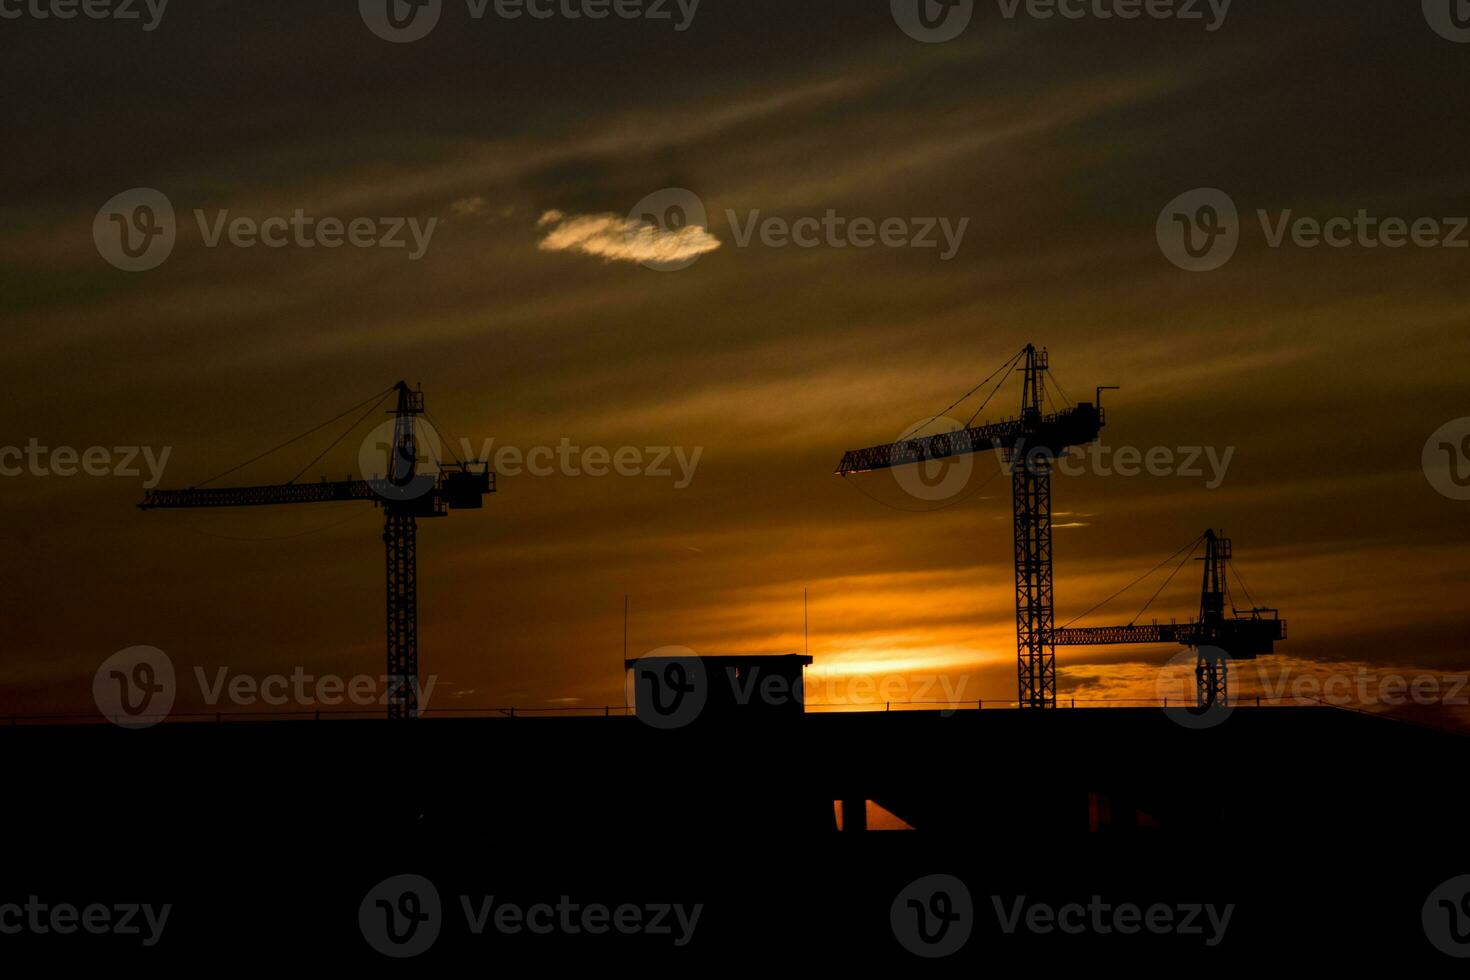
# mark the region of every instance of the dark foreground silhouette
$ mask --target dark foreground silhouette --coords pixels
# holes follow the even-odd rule
[[[122,962],[142,956],[199,963],[377,964],[408,950],[426,968],[501,968],[519,963],[753,964],[786,962],[797,949],[813,963],[908,969],[961,938],[944,962],[1091,962],[1249,965],[1293,949],[1315,962],[1453,962],[1428,941],[1420,914],[1438,884],[1470,870],[1464,847],[1464,738],[1330,708],[1239,708],[1219,726],[1194,730],[1156,709],[798,714],[657,729],[633,717],[163,724],[150,729],[25,725],[0,730],[11,790],[0,813],[7,858],[0,902],[69,904],[171,907],[156,943],[141,934],[58,932],[48,918],[0,938],[0,953]],[[916,830],[855,832],[867,799]],[[1133,906],[1171,908],[1170,928],[1149,929],[1115,913]],[[1448,927],[1470,930],[1452,895],[1438,900]],[[1048,925],[1047,911],[1069,906],[1079,932]],[[1232,908],[1223,937],[1208,916]],[[844,833],[835,814],[850,800]]]

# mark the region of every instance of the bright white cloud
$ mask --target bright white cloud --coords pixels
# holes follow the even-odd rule
[[[538,247],[546,251],[573,251],[601,257],[608,261],[648,262],[673,264],[690,260],[718,249],[723,244],[704,227],[691,224],[674,231],[665,230],[649,223],[610,213],[587,215],[569,215],[557,210],[549,210],[542,215],[537,225],[548,230]]]

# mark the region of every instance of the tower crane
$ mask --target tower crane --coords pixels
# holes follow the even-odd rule
[[[1085,402],[1045,415],[1043,405],[1049,360],[1047,351],[1029,344],[991,376],[1001,375],[1001,385],[1012,369],[1024,373],[1018,418],[849,452],[843,456],[836,473],[842,476],[993,450],[999,451],[1012,470],[1015,586],[1016,593],[1018,704],[1025,709],[1056,707],[1052,529],[1050,480],[1054,460],[1072,447],[1096,441],[1105,422],[1100,393],[1112,386],[1098,387],[1095,402]]]
[[[391,445],[386,446],[385,470],[360,479],[236,487],[147,490],[140,510],[266,506],[351,501],[371,502],[383,510],[386,571],[387,718],[394,719],[416,718],[419,711],[416,548],[417,521],[421,518],[442,518],[451,510],[481,509],[484,495],[495,492],[494,474],[485,460],[462,460],[436,466],[433,473],[419,472],[418,416],[425,414],[423,393],[400,381],[387,392],[379,394],[369,414],[391,393],[396,394]]]
[[[1231,539],[1219,535],[1212,529],[1201,535],[1205,545],[1204,570],[1198,619],[1185,623],[1089,627],[1066,627],[1053,631],[1053,639],[1058,646],[1084,646],[1155,643],[1176,643],[1196,650],[1196,706],[1202,709],[1228,705],[1228,663],[1233,660],[1251,660],[1274,653],[1275,642],[1287,639],[1287,623],[1279,618],[1278,610],[1254,606],[1246,610],[1231,609],[1231,615],[1226,616],[1227,568],[1233,557]],[[1191,548],[1191,556],[1202,538],[1197,538]]]

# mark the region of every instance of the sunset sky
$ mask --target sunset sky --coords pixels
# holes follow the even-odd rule
[[[801,651],[807,588],[813,675],[836,698],[867,677],[899,698],[1016,696],[1009,484],[993,455],[978,456],[962,492],[939,503],[917,499],[890,473],[835,477],[843,450],[889,442],[943,409],[1030,341],[1049,349],[1055,377],[1075,401],[1108,384],[1105,447],[1208,447],[1231,460],[1217,487],[1204,476],[1059,475],[1054,484],[1057,620],[1066,623],[1212,526],[1230,535],[1249,589],[1291,622],[1283,660],[1298,672],[1452,673],[1465,667],[1470,505],[1435,491],[1420,460],[1432,432],[1470,413],[1470,248],[1270,247],[1257,213],[1446,220],[1466,215],[1470,50],[1431,31],[1418,4],[1237,2],[1217,31],[1199,22],[1006,19],[990,1],[957,40],[926,45],[900,31],[885,0],[704,0],[686,31],[665,20],[475,20],[452,1],[429,37],[397,45],[372,35],[352,4],[181,2],[152,30],[117,22],[22,20],[0,24],[7,141],[0,163],[0,307],[7,336],[0,446],[169,448],[162,487],[191,486],[404,379],[423,386],[430,414],[457,446],[677,447],[695,466],[686,487],[672,455],[670,476],[504,475],[485,509],[420,523],[420,669],[439,678],[432,707],[622,704],[623,596],[630,595],[629,657],[674,644],[705,653]],[[0,476],[7,566],[1,712],[91,711],[92,674],[108,655],[136,644],[162,648],[181,670],[381,674],[384,665],[381,514],[365,504],[190,513],[139,513],[143,476]],[[208,247],[193,212],[436,221],[427,249]],[[940,247],[776,247],[741,231],[759,217],[968,222],[952,258]],[[1189,273],[1169,262],[1154,235],[1164,206],[1194,188],[1221,188],[1240,207],[1240,249],[1222,269]],[[108,199],[139,186],[162,191],[179,215],[177,245],[158,269],[122,272],[99,256],[92,223]],[[1059,650],[1061,697],[1146,694],[1175,648]],[[634,205],[668,188],[687,188],[706,206],[709,227],[668,236],[627,224]],[[224,482],[287,481],[345,426],[333,426]],[[1189,617],[1199,600],[1197,563],[1158,598],[1148,615]],[[1161,579],[1155,577],[1083,623],[1128,622]],[[305,473],[340,479],[358,466],[355,435]],[[1011,381],[980,418],[1014,415],[1019,386]],[[694,260],[661,272],[639,258]]]

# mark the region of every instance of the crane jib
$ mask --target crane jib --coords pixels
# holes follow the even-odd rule
[[[168,489],[145,491],[145,500],[138,505],[141,510],[239,507],[353,501],[370,501],[419,516],[437,516],[445,509],[480,509],[484,494],[495,492],[494,474],[485,467],[451,468],[439,475],[421,474],[422,485],[404,487],[385,479],[336,481],[243,487]]]
[[[137,506],[144,510],[153,509],[258,506],[303,503],[373,500],[378,498],[369,481],[351,480],[297,484],[220,488],[199,488],[145,491],[145,500]]]
[[[1061,412],[1026,420],[1010,420],[864,449],[850,451],[844,455],[837,471],[840,476],[987,451],[1023,452],[1039,449],[1056,455],[1069,446],[1086,444],[1095,440],[1105,422],[1103,413],[1092,404],[1085,402]]]

